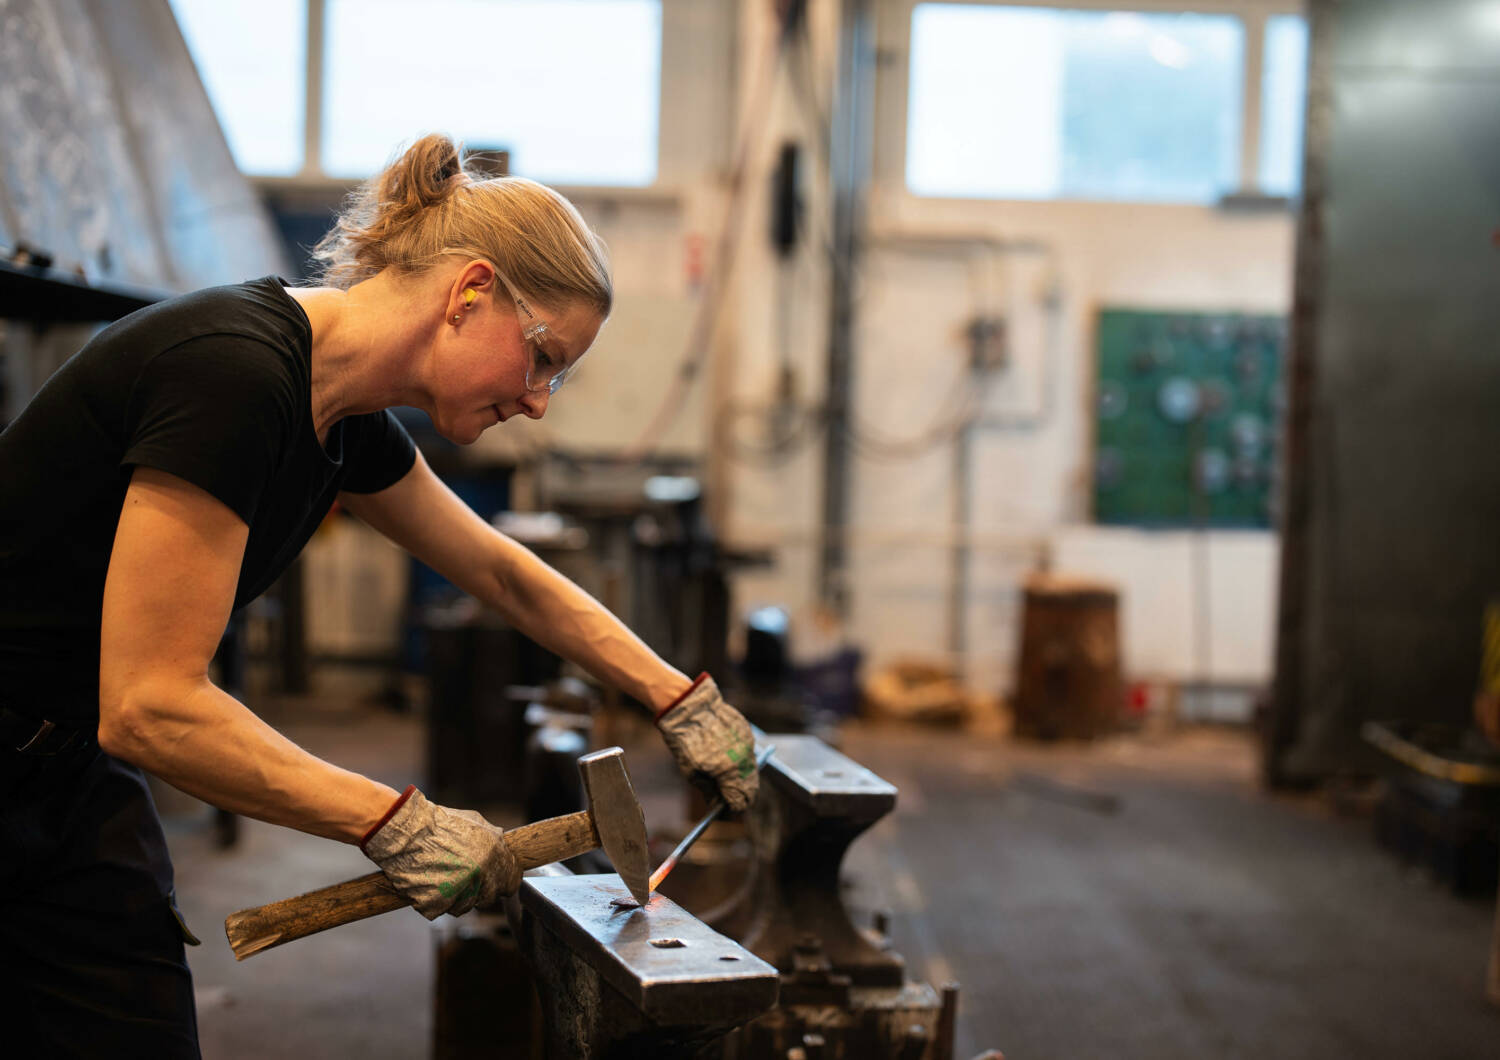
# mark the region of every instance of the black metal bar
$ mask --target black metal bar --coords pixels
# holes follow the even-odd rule
[[[1300,730],[1306,692],[1306,638],[1308,634],[1312,457],[1318,352],[1318,329],[1325,269],[1325,206],[1329,144],[1332,122],[1332,7],[1329,0],[1312,0],[1308,8],[1310,35],[1301,201],[1297,227],[1293,303],[1290,317],[1284,376],[1286,407],[1280,462],[1280,557],[1277,628],[1272,695],[1262,733],[1262,778],[1269,787],[1283,787],[1292,782],[1282,761],[1294,746]]]
[[[169,292],[120,283],[92,283],[81,277],[55,269],[0,261],[0,318],[26,320],[44,324],[111,321],[169,297]]]

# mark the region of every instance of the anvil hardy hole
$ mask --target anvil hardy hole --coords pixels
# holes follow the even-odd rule
[[[682,940],[674,938],[659,939],[649,940],[651,945],[658,948],[680,948],[686,945]]]
[[[840,777],[843,775],[842,771],[836,770],[822,770],[822,774],[827,777]]]
[[[737,956],[731,955],[721,955],[719,959],[722,961],[738,961],[741,959]]]

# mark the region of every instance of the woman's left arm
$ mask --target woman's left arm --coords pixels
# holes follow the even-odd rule
[[[498,612],[510,625],[545,648],[579,665],[599,680],[630,695],[659,713],[671,705],[690,687],[690,679],[659,656],[599,602],[526,548],[483,521],[432,472],[419,452],[412,470],[388,489],[372,494],[343,493],[340,499],[345,508],[467,592]]]
[[[743,810],[755,797],[757,782],[753,731],[747,721],[721,698],[714,680],[703,674],[694,682],[662,659],[601,604],[524,547],[484,522],[434,475],[419,453],[413,467],[399,482],[375,494],[341,494],[346,508],[497,612],[515,628],[545,648],[580,665],[598,679],[629,694],[651,708],[667,744],[684,772],[705,777],[733,810]]]

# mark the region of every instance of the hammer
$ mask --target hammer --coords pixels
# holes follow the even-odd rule
[[[644,816],[625,767],[622,748],[614,747],[579,757],[578,764],[589,809],[506,830],[504,838],[522,871],[573,857],[602,846],[631,894],[644,906],[649,898],[649,864]],[[225,919],[226,934],[237,961],[304,936],[411,905],[410,900],[397,892],[382,872],[378,872],[280,901],[235,912]]]

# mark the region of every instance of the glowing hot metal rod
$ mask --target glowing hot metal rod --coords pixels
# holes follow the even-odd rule
[[[650,876],[648,884],[648,893],[654,892],[683,856],[714,820],[718,818],[726,808],[726,803],[720,798],[716,798],[707,813],[682,840]],[[766,762],[774,752],[774,745],[765,745],[758,751],[755,766],[756,771],[760,772]]]

